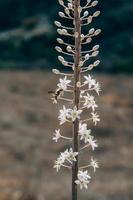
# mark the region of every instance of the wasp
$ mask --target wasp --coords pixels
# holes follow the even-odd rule
[[[51,98],[55,101],[53,102],[57,102],[58,98],[63,94],[63,90],[62,89],[58,89],[55,91],[48,91],[49,94],[52,94],[53,98]]]

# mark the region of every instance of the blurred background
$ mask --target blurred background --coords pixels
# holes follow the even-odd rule
[[[57,1],[52,0],[46,1],[40,0],[36,1],[30,0],[1,0],[0,3],[0,200],[53,200],[66,200],[71,199],[71,179],[70,172],[65,170],[58,174],[52,169],[53,161],[57,157],[59,152],[70,145],[61,142],[54,144],[51,139],[54,129],[58,127],[57,115],[58,113],[58,106],[53,105],[48,94],[48,90],[54,90],[59,78],[50,72],[52,68],[61,67],[57,60],[57,54],[54,49],[57,37],[56,30],[53,24],[54,20],[58,19],[57,12],[62,9],[58,5]],[[103,30],[101,35],[95,41],[95,43],[100,43],[101,47],[99,58],[101,62],[100,66],[91,73],[102,84],[102,91],[101,95],[97,100],[99,104],[98,112],[101,116],[101,123],[96,127],[91,127],[99,143],[99,148],[95,151],[94,155],[100,163],[100,168],[92,180],[88,191],[80,193],[79,199],[94,200],[133,200],[133,148],[133,83],[132,79],[133,67],[133,1],[129,0],[112,0],[110,1],[100,1],[98,7],[102,12],[101,16],[92,24],[96,28],[100,28]],[[64,134],[71,136],[71,129],[64,127]],[[84,155],[84,161],[90,159],[90,154],[86,151]]]

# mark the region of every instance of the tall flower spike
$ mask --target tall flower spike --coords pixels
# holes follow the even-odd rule
[[[60,17],[64,19],[64,24],[63,22],[55,21],[55,25],[57,26],[57,32],[61,37],[57,38],[58,45],[55,48],[59,54],[58,59],[64,67],[70,67],[71,73],[61,72],[57,69],[52,69],[53,73],[61,77],[59,79],[59,83],[57,83],[57,87],[54,94],[52,94],[52,99],[54,103],[58,103],[61,100],[67,103],[59,110],[58,118],[60,127],[55,130],[53,136],[53,140],[57,142],[64,139],[70,143],[70,149],[66,149],[65,151],[60,153],[54,164],[54,168],[58,171],[63,167],[72,170],[72,200],[77,200],[77,191],[78,185],[82,190],[83,188],[87,189],[91,179],[91,168],[95,172],[98,167],[98,162],[91,156],[86,160],[90,160],[89,164],[79,167],[80,152],[81,152],[88,148],[93,151],[98,147],[97,142],[94,137],[93,132],[88,126],[88,122],[96,125],[100,120],[99,116],[96,111],[98,105],[96,104],[95,97],[91,94],[99,94],[101,90],[100,84],[89,74],[83,74],[89,71],[98,66],[101,62],[97,59],[95,59],[99,53],[99,46],[100,45],[96,44],[92,47],[85,50],[84,46],[88,46],[93,41],[93,37],[97,36],[101,33],[101,29],[96,29],[91,27],[86,35],[84,31],[84,26],[90,25],[96,17],[100,16],[100,11],[96,9],[93,13],[88,10],[97,6],[98,2],[97,0],[86,0],[85,6],[81,6],[80,0],[58,0],[62,10],[58,13]],[[65,123],[71,125],[72,129],[72,136],[68,137],[62,134],[63,130],[63,126]],[[84,113],[87,110],[89,118],[84,118]],[[70,23],[70,27],[65,25],[65,20],[69,20],[66,24]],[[66,40],[72,42],[66,42],[65,37],[70,37]],[[74,44],[72,43],[74,39]],[[90,59],[93,58],[93,61]]]

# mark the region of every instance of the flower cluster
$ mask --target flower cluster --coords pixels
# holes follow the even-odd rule
[[[86,148],[90,148],[93,152],[98,146],[97,141],[96,141],[92,132],[93,132],[88,126],[88,121],[92,121],[96,126],[100,119],[100,118],[96,111],[98,107],[95,99],[95,95],[99,95],[101,90],[100,84],[90,74],[85,74],[100,64],[100,61],[94,58],[99,54],[99,45],[97,44],[93,46],[88,50],[84,51],[82,47],[89,44],[93,41],[93,38],[101,33],[101,29],[96,29],[92,27],[87,33],[83,31],[85,26],[89,25],[94,19],[100,15],[99,9],[92,14],[87,9],[93,8],[97,6],[98,2],[97,0],[87,0],[85,6],[78,6],[75,4],[75,0],[58,0],[62,10],[58,13],[61,18],[72,21],[68,27],[63,24],[63,22],[55,21],[55,25],[57,26],[57,33],[60,35],[57,39],[58,44],[55,48],[59,54],[58,59],[62,65],[63,65],[72,71],[70,72],[62,72],[57,69],[52,69],[53,73],[60,76],[59,81],[52,96],[53,103],[58,103],[58,101],[62,101],[67,103],[67,107],[64,103],[62,107],[59,111],[58,117],[60,128],[56,130],[53,134],[53,141],[57,142],[61,139],[65,139],[74,144],[74,133],[71,138],[62,135],[62,130],[64,123],[69,123],[71,126],[76,127],[76,134],[79,141],[76,143],[79,143],[78,152],[73,144],[73,148],[67,149],[63,152],[61,152],[54,164],[54,168],[58,171],[63,167],[70,169],[72,169],[74,165],[80,157],[79,153],[83,151]],[[98,162],[90,156],[88,165],[82,166],[78,166],[78,173],[74,182],[76,184],[80,186],[80,189],[84,188],[87,189],[91,179],[90,171],[92,167],[94,174],[99,167]],[[76,29],[77,19],[79,23],[77,24],[81,27],[81,32]],[[87,111],[89,114],[87,118],[84,118],[84,111]],[[72,42],[66,42],[64,35],[72,39],[66,41],[70,41]],[[78,12],[78,17],[75,17],[75,12]],[[76,67],[78,61],[78,72]],[[93,63],[91,63],[91,58],[93,59]],[[72,41],[75,41],[74,45]],[[78,47],[75,45],[78,43]],[[63,39],[60,37],[63,36]]]
[[[57,85],[59,90],[63,90],[63,91],[67,90],[67,86],[68,88],[70,81],[71,83],[71,80],[67,80],[67,76],[65,76],[62,80],[60,77],[59,82]]]
[[[87,125],[85,122],[84,124],[80,124],[79,127],[79,132],[80,140],[83,140],[85,142],[83,143],[88,143],[88,146],[91,146],[92,150],[95,150],[96,146],[97,148],[98,146],[96,142],[96,140],[94,140],[94,136],[91,135],[91,129],[87,129]]]
[[[73,160],[75,162],[76,161],[76,157],[78,154],[78,152],[73,152],[72,148],[68,149],[70,150],[66,149],[64,152],[60,153],[60,155],[56,161],[55,160],[54,168],[56,168],[57,172],[60,170],[61,166],[68,167],[70,167],[64,164],[67,162],[72,165]]]
[[[63,105],[63,109],[60,110],[60,114],[59,114],[58,118],[60,122],[60,125],[64,124],[66,122],[71,120],[73,123],[77,118],[80,119],[80,115],[82,112],[82,110],[78,110],[75,106],[73,109],[68,109],[64,106]]]
[[[80,185],[80,189],[85,188],[87,189],[88,187],[88,185],[90,182],[91,177],[87,170],[85,171],[83,171],[79,170],[78,175],[78,180],[77,180],[74,182],[78,185]]]

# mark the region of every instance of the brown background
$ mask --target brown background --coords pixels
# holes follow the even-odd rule
[[[58,106],[53,105],[48,94],[48,90],[54,89],[59,78],[51,73],[34,71],[36,72],[0,72],[0,200],[66,200],[71,199],[71,173],[67,170],[62,170],[58,175],[53,168],[53,161],[64,148],[69,146],[69,143],[65,144],[60,141],[57,145],[51,140],[53,131],[58,125],[57,117],[58,111]],[[88,190],[80,193],[79,199],[94,200],[133,200],[133,152],[132,148],[133,142],[133,125],[132,121],[133,117],[133,103],[132,99],[133,95],[132,77],[123,75],[114,76],[106,75],[94,75],[102,85],[102,92],[99,98],[99,112],[101,116],[101,122],[95,127],[93,127],[93,132],[99,143],[99,147],[95,152],[95,156],[100,163],[100,168],[92,179]],[[64,126],[64,134],[71,136],[71,129]],[[90,157],[90,152],[85,151],[84,158],[84,162]]]

